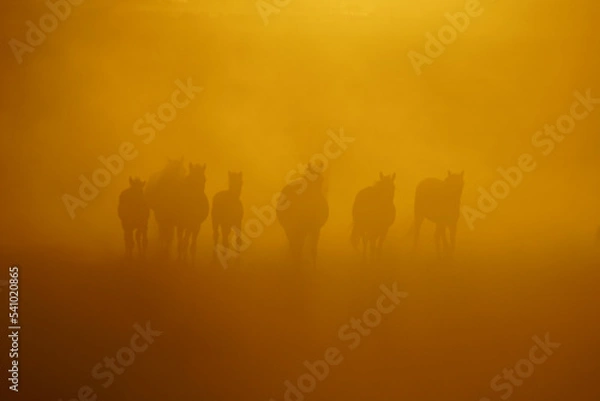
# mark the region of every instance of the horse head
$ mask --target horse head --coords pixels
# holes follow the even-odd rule
[[[182,178],[185,174],[185,168],[183,158],[182,156],[180,159],[168,159],[167,164],[162,171],[162,177],[167,180],[178,180]]]
[[[189,173],[188,177],[191,182],[200,186],[204,189],[205,188],[206,180],[205,172],[206,170],[206,164],[201,165],[197,164],[189,163]]]
[[[320,191],[322,190],[325,181],[325,177],[324,172],[326,168],[325,164],[321,162],[310,162],[306,167],[303,175],[308,183],[310,188]]]
[[[229,190],[238,194],[240,194],[243,183],[242,174],[242,172],[237,173],[229,171],[228,174],[229,186]]]
[[[464,171],[460,172],[462,173],[453,174],[448,170],[448,175],[444,181],[449,194],[454,195],[460,197],[462,193],[464,184]]]
[[[375,188],[382,193],[384,197],[393,199],[395,191],[395,186],[394,182],[396,177],[395,173],[388,175],[384,175],[381,171],[379,176],[380,180],[375,184]]]
[[[142,193],[146,182],[137,177],[130,177],[129,179],[130,189],[131,187],[134,191]]]

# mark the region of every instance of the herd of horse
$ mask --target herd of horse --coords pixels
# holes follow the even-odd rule
[[[148,224],[151,210],[158,227],[158,254],[168,259],[173,242],[176,237],[177,259],[184,261],[189,257],[193,264],[196,258],[197,238],[201,227],[210,214],[215,248],[238,249],[241,245],[242,222],[244,211],[241,196],[243,181],[242,173],[229,172],[229,183],[228,188],[215,194],[210,205],[205,190],[206,178],[205,173],[206,165],[190,163],[187,170],[182,160],[170,161],[163,169],[149,178],[148,182],[135,178],[130,178],[130,187],[123,191],[119,198],[118,213],[124,232],[126,257],[131,258],[136,247],[141,258],[145,256],[148,244]],[[290,182],[282,189],[276,208],[276,217],[286,233],[293,261],[301,262],[305,251],[309,252],[310,262],[315,266],[320,232],[329,218],[329,205],[323,190],[324,175],[315,165],[309,165],[298,180]],[[436,224],[435,244],[438,257],[449,257],[454,253],[456,232],[463,186],[463,173],[455,174],[448,172],[446,179],[426,178],[418,184],[415,194],[413,236],[416,250],[422,221],[427,219]],[[350,240],[356,249],[362,248],[363,260],[368,263],[375,262],[380,258],[382,245],[396,217],[394,201],[396,174],[386,175],[380,173],[379,180],[373,185],[358,191],[352,209],[353,226]]]

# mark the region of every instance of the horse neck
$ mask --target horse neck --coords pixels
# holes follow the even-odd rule
[[[393,203],[393,197],[394,199],[393,193],[387,193],[383,187],[376,185],[372,187],[372,194],[376,195],[375,196],[375,199],[379,199],[386,202]]]
[[[445,193],[446,191],[446,196],[448,200],[448,203],[453,207],[459,207],[461,199],[462,191],[457,191],[450,187],[450,188],[447,187]]]
[[[230,193],[237,198],[239,198],[241,195],[241,187],[232,187],[230,186],[228,190],[229,194]]]
[[[204,193],[206,184],[207,183],[203,182],[196,181],[188,177],[185,182],[185,186],[186,186],[191,190],[198,192]]]
[[[127,192],[128,192],[128,197],[131,199],[136,199],[134,200],[142,199],[144,196],[143,192],[140,191],[133,188],[129,188]]]
[[[309,180],[308,185],[306,192],[308,192],[314,194],[322,194],[323,190],[323,185],[324,185],[323,181],[316,181],[312,182],[310,181]]]

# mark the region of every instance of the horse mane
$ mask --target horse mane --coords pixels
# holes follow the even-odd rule
[[[151,205],[155,205],[161,199],[169,196],[169,192],[177,185],[183,181],[186,175],[186,169],[183,163],[183,159],[178,160],[169,160],[163,169],[152,175],[149,179],[146,185],[145,192],[148,201]]]

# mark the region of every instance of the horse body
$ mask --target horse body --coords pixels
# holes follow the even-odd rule
[[[313,266],[316,266],[317,249],[321,229],[329,218],[329,208],[328,203],[322,191],[323,176],[315,172],[310,167],[306,175],[302,178],[290,183],[283,188],[277,209],[277,217],[285,232],[289,242],[293,258],[297,262],[301,262],[304,245],[308,241],[309,250],[312,260]]]
[[[232,229],[236,228],[237,234],[237,245],[241,247],[241,225],[244,211],[242,203],[240,199],[242,184],[242,173],[233,173],[229,172],[229,189],[218,192],[213,198],[213,205],[211,215],[213,230],[213,239],[216,247],[219,243],[219,233],[221,234],[223,247],[229,248],[229,239]]]
[[[168,257],[173,240],[176,225],[182,220],[182,200],[181,196],[185,171],[182,158],[181,160],[170,160],[165,168],[159,172],[151,176],[145,191],[146,198],[150,207],[153,211],[158,226],[159,236],[159,250],[162,256]]]
[[[132,256],[134,245],[134,239],[138,249],[139,255],[144,257],[147,246],[147,228],[150,212],[148,205],[145,199],[143,190],[145,182],[135,179],[130,178],[130,187],[120,194],[118,208],[118,214],[124,231],[124,235],[126,254],[128,258]]]
[[[421,225],[425,218],[436,224],[435,241],[437,254],[440,256],[441,252],[446,252],[451,256],[455,248],[455,244],[456,228],[460,211],[460,202],[463,186],[463,179],[464,173],[458,174],[452,174],[448,171],[448,176],[444,181],[432,178],[425,179],[418,184],[415,195],[414,211],[415,215],[414,240],[414,247],[417,248],[419,234]],[[448,245],[448,240],[446,236],[446,229],[448,229],[450,236],[450,242]]]
[[[395,220],[396,214],[396,209],[394,205],[394,194],[395,188],[393,182],[396,175],[385,176],[380,173],[380,180],[373,186],[365,188],[358,193],[355,199],[352,212],[353,216],[352,245],[358,249],[358,244],[362,239],[363,249],[363,259],[368,262],[369,256],[374,256],[379,259],[381,252],[382,244],[386,237],[389,229]]]
[[[197,245],[197,237],[202,224],[207,218],[209,211],[209,206],[208,199],[205,193],[205,183],[206,185],[205,173],[206,165],[195,165],[190,162],[189,169],[189,174],[183,181],[179,187],[179,212],[175,224],[178,236],[178,258],[185,260],[189,249],[192,265],[195,261]]]

